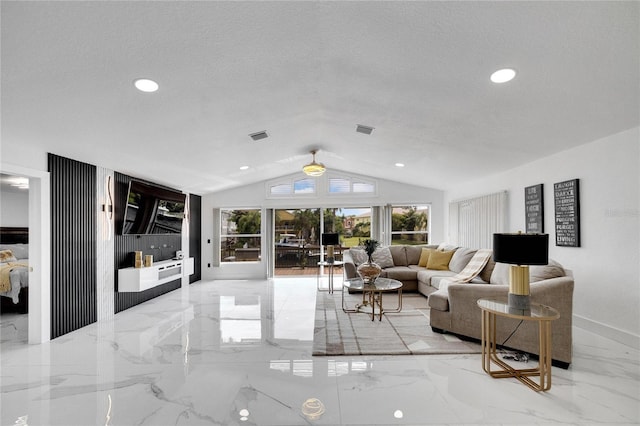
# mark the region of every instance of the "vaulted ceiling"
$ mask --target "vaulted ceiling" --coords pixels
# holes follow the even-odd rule
[[[320,149],[316,158],[330,168],[442,189],[503,170],[640,125],[639,2],[625,2],[302,2],[141,2],[5,2],[1,2],[2,153],[5,161],[29,146],[201,194],[294,173],[311,160],[310,149]],[[493,71],[506,67],[515,68],[517,77],[506,84],[493,84],[488,78]],[[134,90],[133,80],[143,77],[155,79],[161,88],[153,94]],[[371,136],[356,132],[357,123],[374,127]],[[265,130],[270,137],[254,142],[248,134]]]

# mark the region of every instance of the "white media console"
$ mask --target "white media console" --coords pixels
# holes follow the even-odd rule
[[[118,292],[140,292],[174,280],[181,279],[183,275],[189,276],[194,273],[194,258],[190,258],[178,260],[170,260],[160,261],[148,267],[137,268],[131,267],[118,270]]]

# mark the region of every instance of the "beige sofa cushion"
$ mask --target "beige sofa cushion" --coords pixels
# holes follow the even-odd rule
[[[448,266],[449,270],[459,273],[463,270],[473,256],[477,251],[476,249],[472,249],[463,247],[459,247],[461,248],[456,249],[452,256]]]
[[[434,270],[422,269],[417,272],[417,277],[418,281],[431,286],[437,288],[434,282],[434,277],[440,277],[445,278],[452,277],[456,275],[456,273],[451,271],[446,271]]]
[[[417,265],[419,262],[422,251],[423,247],[425,246],[421,246],[415,245],[417,246],[405,246],[406,248],[407,264],[410,265]]]
[[[405,246],[401,245],[390,245],[389,248],[393,261],[394,266],[408,266]]]
[[[491,282],[491,276],[496,264],[492,257],[489,260],[482,271],[480,272],[479,276],[484,282],[489,283]]]
[[[407,266],[393,266],[395,267],[386,268],[385,271],[387,278],[395,279],[401,281],[417,281],[417,276],[418,270],[412,269]]]
[[[562,266],[557,262],[549,258],[549,264],[545,265],[533,265],[529,267],[530,271],[530,282],[535,282],[553,278],[562,277],[566,275],[566,274]],[[490,282],[491,284],[508,285],[509,283],[509,269],[510,265],[508,264],[497,262],[492,272]]]

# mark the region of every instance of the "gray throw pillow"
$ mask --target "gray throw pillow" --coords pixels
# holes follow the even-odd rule
[[[377,264],[382,268],[388,268],[394,266],[393,259],[389,247],[382,247],[374,251],[372,258],[373,262]]]
[[[458,273],[462,271],[466,266],[477,251],[476,249],[472,249],[463,247],[459,247],[461,248],[456,249],[449,263],[449,270]]]
[[[368,261],[368,257],[365,251],[366,250],[360,249],[352,248],[349,250],[349,254],[350,253],[355,265],[357,266]]]

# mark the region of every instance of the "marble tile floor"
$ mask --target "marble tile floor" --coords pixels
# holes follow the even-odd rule
[[[474,424],[507,425],[631,425],[640,423],[640,372],[639,351],[577,328],[574,332],[574,362],[568,371],[554,367],[552,390],[538,394],[514,379],[494,379],[483,373],[479,355],[311,357],[316,289],[315,276],[258,281],[230,281],[198,282],[117,314],[113,320],[93,324],[42,345],[28,345],[7,335],[12,332],[3,319],[0,355],[0,425],[470,425]]]

